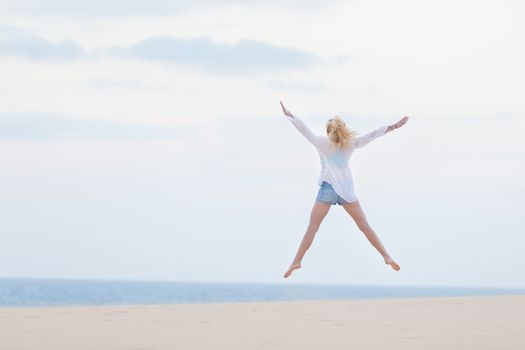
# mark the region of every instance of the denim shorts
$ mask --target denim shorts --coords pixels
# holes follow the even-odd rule
[[[332,186],[327,182],[323,181],[318,192],[317,196],[316,201],[321,202],[332,205],[338,204],[340,205],[346,204],[350,203],[346,201],[336,193]]]

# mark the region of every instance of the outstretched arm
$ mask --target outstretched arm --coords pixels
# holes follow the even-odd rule
[[[400,120],[398,122],[388,126],[384,126],[362,136],[357,137],[354,144],[355,148],[359,148],[366,145],[376,138],[385,135],[386,133],[399,128],[406,124],[408,120],[407,115]]]
[[[292,113],[286,109],[281,100],[280,104],[284,114],[292,123],[301,134],[311,143],[316,147],[316,143],[317,137],[308,127],[303,121],[296,116],[292,115]]]

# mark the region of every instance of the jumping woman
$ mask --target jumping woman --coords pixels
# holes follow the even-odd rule
[[[322,221],[333,204],[341,205],[352,218],[369,241],[378,251],[384,259],[385,263],[397,271],[401,268],[390,256],[374,231],[370,226],[367,220],[354,191],[351,171],[348,165],[348,161],[354,150],[363,147],[376,138],[384,135],[388,132],[398,129],[407,123],[408,117],[404,117],[395,124],[383,126],[362,136],[358,136],[355,132],[348,129],[344,121],[339,117],[335,117],[328,120],[326,126],[327,136],[316,135],[296,116],[286,109],[282,102],[280,102],[284,114],[307,140],[314,145],[320,156],[322,169],[318,182],[320,186],[310,217],[310,222],[294,259],[288,270],[284,273],[284,278],[288,277],[297,269],[301,268],[301,262],[306,252],[311,245]]]

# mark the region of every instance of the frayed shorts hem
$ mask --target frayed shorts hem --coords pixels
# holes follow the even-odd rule
[[[347,201],[337,194],[329,182],[323,181],[320,187],[316,198],[316,202],[320,202],[325,204],[334,205],[336,204],[341,205],[348,204],[357,201],[357,198],[351,201]]]

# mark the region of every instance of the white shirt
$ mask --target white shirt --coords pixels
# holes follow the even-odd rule
[[[328,182],[333,188],[338,195],[348,202],[352,202],[358,200],[354,190],[352,174],[348,165],[349,159],[355,149],[360,148],[366,145],[376,138],[385,134],[389,126],[383,126],[365,135],[353,138],[345,148],[341,149],[332,144],[332,142],[327,136],[315,135],[307,126],[303,121],[296,116],[291,117],[286,116],[298,130],[311,143],[315,146],[319,154],[322,169],[318,180],[319,186],[324,181]]]

